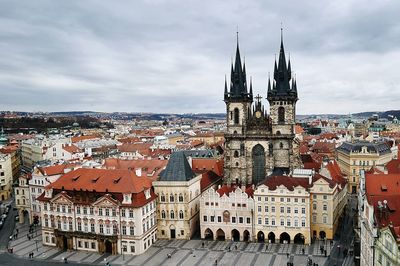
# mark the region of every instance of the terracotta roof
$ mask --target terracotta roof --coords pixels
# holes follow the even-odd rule
[[[154,178],[159,176],[160,172],[165,168],[168,162],[167,160],[150,159],[136,160],[125,160],[114,158],[107,158],[104,163],[104,167],[108,169],[112,169],[131,170],[138,169],[140,168],[142,172],[143,172],[148,176],[154,177]]]
[[[196,147],[204,145],[204,142],[200,140],[192,140],[190,143],[192,147]]]
[[[320,139],[327,139],[331,140],[334,139],[338,139],[338,138],[337,134],[329,132],[324,133],[320,134]]]
[[[309,180],[308,178],[298,178],[289,176],[285,176],[283,175],[281,176],[270,176],[265,179],[262,183],[259,183],[265,185],[271,190],[276,190],[278,186],[282,185],[286,187],[288,190],[293,191],[295,187],[300,186],[301,186],[306,189],[310,187]]]
[[[334,180],[328,178],[318,173],[315,173],[313,177],[313,183],[319,180],[319,179],[323,179],[324,180],[328,183],[330,188],[334,188],[337,184]]]
[[[400,159],[394,159],[390,161],[386,164],[386,168],[389,174],[400,174]]]
[[[221,177],[223,176],[224,161],[223,159],[209,158],[193,158],[192,161],[192,170],[197,173],[201,173],[207,171],[212,171],[216,174]]]
[[[400,226],[400,174],[366,174],[365,179],[366,193],[368,202],[374,207],[374,215],[379,227],[384,227],[390,224],[394,226]],[[384,203],[386,200],[386,204]]]
[[[45,167],[38,167],[39,171],[44,175],[48,176],[64,174],[64,170],[68,168],[71,168],[75,166],[75,164],[59,164],[61,165],[57,165]]]
[[[312,148],[314,152],[321,153],[329,153],[334,154],[335,152],[335,144],[333,143],[318,141],[313,145],[313,147]]]
[[[68,190],[79,190],[81,189],[91,191],[95,190],[96,192],[125,193],[138,193],[147,188],[151,188],[152,180],[143,175],[139,177],[136,175],[134,171],[115,169],[117,170],[103,169],[80,168],[62,175],[58,180],[46,187],[46,188],[50,188]]]
[[[77,153],[80,152],[80,149],[76,146],[72,144],[70,145],[65,145],[64,144],[63,149],[66,151],[73,154],[73,153]]]
[[[140,142],[142,143],[125,143],[119,146],[118,147],[119,151],[122,152],[138,152],[141,154],[150,151],[150,147],[152,146],[152,143],[146,143]]]
[[[374,166],[372,167],[371,168],[371,169],[367,171],[365,171],[365,173],[370,174],[384,174],[384,172],[380,170],[375,166]]]
[[[72,143],[76,143],[84,140],[96,139],[100,138],[98,136],[94,135],[81,135],[83,136],[73,137],[71,139]]]
[[[330,174],[332,179],[336,182],[341,184],[343,188],[343,186],[347,183],[347,181],[344,174],[342,173],[340,168],[336,160],[332,160],[330,161],[329,161],[326,167]]]
[[[204,173],[203,172],[200,182],[201,189],[202,193],[204,191],[213,185],[218,183],[223,179],[221,178],[223,177],[219,176],[212,171],[208,171]]]

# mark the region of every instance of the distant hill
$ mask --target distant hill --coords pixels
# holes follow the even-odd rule
[[[366,112],[356,113],[352,114],[353,116],[362,118],[366,118],[370,117],[375,114],[378,114],[379,116],[379,118],[385,118],[390,119],[394,117],[400,118],[400,110],[388,110],[390,111],[378,112]]]

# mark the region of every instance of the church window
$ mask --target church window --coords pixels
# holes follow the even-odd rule
[[[236,149],[234,152],[234,157],[237,158],[239,157],[239,153]]]
[[[265,176],[265,153],[264,148],[262,145],[258,144],[253,148],[252,152],[253,170],[252,176],[253,174],[253,179],[254,183],[258,183],[263,180],[264,180]]]
[[[234,124],[239,124],[239,110],[240,109],[236,108],[234,110]]]
[[[278,123],[284,123],[285,121],[285,111],[284,106],[283,108],[282,106],[278,108]]]

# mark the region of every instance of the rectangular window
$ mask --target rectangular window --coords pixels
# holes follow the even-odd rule
[[[82,248],[82,242],[80,241],[78,241],[78,247],[81,248]]]
[[[280,223],[281,226],[284,226],[285,224],[284,220],[285,219],[281,218]]]
[[[92,249],[96,249],[96,245],[95,242],[91,242],[91,247]]]
[[[121,212],[121,216],[124,217],[125,217],[125,209],[122,209]]]
[[[91,223],[91,232],[94,233],[95,231],[95,224],[93,223]]]
[[[275,202],[275,198],[273,197],[271,197],[271,201],[274,202]]]
[[[103,214],[103,209],[101,208],[99,208],[99,216],[102,216]]]
[[[134,235],[134,227],[132,226],[130,226],[130,235]]]
[[[89,244],[86,240],[84,243],[85,244],[85,248],[88,249],[89,248]]]
[[[280,212],[283,213],[284,213],[284,207],[280,207]]]
[[[323,210],[326,211],[327,211],[327,205],[325,203],[323,206]]]
[[[265,217],[265,225],[269,225],[269,218],[267,217]]]
[[[302,214],[303,214],[307,213],[305,212],[305,208],[303,206],[302,210]]]
[[[246,219],[247,224],[250,224],[251,223],[251,219],[252,218],[248,217]]]
[[[107,207],[105,210],[105,215],[108,216],[110,215],[109,209]]]
[[[133,211],[131,208],[129,211],[129,218],[133,218]]]
[[[323,195],[323,199],[326,200],[327,199],[327,195]]]
[[[274,213],[275,213],[275,206],[272,206],[271,208],[271,212]]]
[[[287,226],[290,227],[291,225],[291,220],[289,219],[287,219]]]
[[[306,223],[304,219],[302,221],[302,227],[305,227],[306,225]]]
[[[126,226],[124,224],[122,227],[122,234],[125,235],[127,234]]]
[[[243,223],[243,217],[239,217],[239,223]]]
[[[83,207],[83,214],[86,215],[87,213],[87,207]]]
[[[271,220],[271,225],[274,226],[275,226],[275,219],[273,217]]]
[[[214,216],[210,216],[210,221],[213,222],[214,222],[214,218],[216,218]]]
[[[219,216],[218,215],[217,220],[219,223],[222,222],[222,218],[223,217]]]
[[[232,217],[232,223],[236,223],[236,217]]]
[[[77,223],[78,227],[78,231],[82,231],[82,227],[81,222],[79,222]]]
[[[131,253],[135,253],[135,246],[130,246],[131,249]]]
[[[207,216],[203,216],[204,223],[205,222],[207,222]]]
[[[78,213],[76,214],[80,214],[80,206],[77,206],[76,212]]]
[[[99,227],[100,234],[104,234],[104,228],[103,224],[100,224]]]
[[[261,206],[258,206],[258,212],[261,212]]]
[[[294,213],[297,214],[298,214],[298,208],[296,208],[298,207],[294,208]]]
[[[291,213],[291,208],[289,207],[287,207],[287,213]]]
[[[303,197],[302,199],[302,203],[305,203],[305,199]]]
[[[260,217],[258,217],[258,224],[262,224],[262,218]]]
[[[268,212],[268,206],[265,206],[265,212]]]
[[[112,216],[114,216],[115,218],[116,214],[116,209],[112,209]]]
[[[281,197],[280,200],[280,202],[284,202],[284,198]]]

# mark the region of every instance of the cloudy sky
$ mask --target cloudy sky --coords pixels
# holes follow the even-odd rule
[[[73,110],[188,113],[209,112],[224,112],[223,94],[224,76],[230,72],[231,59],[235,52],[237,27],[238,27],[241,53],[245,58],[248,77],[253,76],[254,91],[266,97],[268,71],[272,73],[274,59],[279,47],[281,22],[283,22],[285,49],[291,56],[293,71],[297,74],[299,97],[298,114],[323,113],[343,113],[379,110],[400,109],[400,22],[399,17],[400,1],[377,1],[353,0],[331,1],[223,1],[213,0],[85,1],[28,1],[0,1],[0,110],[39,111],[66,111]]]

